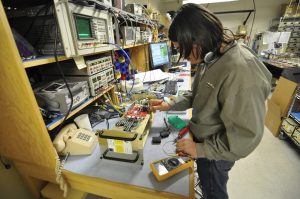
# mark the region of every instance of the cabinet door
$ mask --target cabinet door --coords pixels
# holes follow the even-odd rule
[[[0,154],[17,161],[31,164],[37,166],[49,168],[54,172],[55,170],[56,160],[57,154],[54,149],[47,130],[45,126],[36,101],[30,84],[21,60],[10,28],[1,2],[0,3],[0,77]]]

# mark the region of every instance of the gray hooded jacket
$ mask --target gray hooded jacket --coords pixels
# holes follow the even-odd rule
[[[190,121],[190,129],[197,143],[197,154],[204,154],[208,159],[221,160],[229,160],[234,161],[246,156],[254,150],[262,139],[264,129],[265,105],[265,101],[270,93],[271,89],[271,75],[264,65],[259,61],[254,53],[245,45],[234,43],[225,49],[225,53],[221,57],[209,64],[200,66],[197,71],[192,87],[192,91],[186,95],[177,97],[170,102],[173,110],[184,110],[192,108],[192,117]]]

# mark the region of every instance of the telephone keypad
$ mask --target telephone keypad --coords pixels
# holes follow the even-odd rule
[[[85,141],[89,141],[91,138],[92,137],[88,135],[83,133],[79,133],[77,136],[78,139],[81,139]]]

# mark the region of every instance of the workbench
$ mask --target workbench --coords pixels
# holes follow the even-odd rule
[[[163,119],[169,116],[167,112],[157,112],[153,118],[152,123],[148,137],[144,147],[144,164],[143,166],[130,163],[115,161],[112,160],[100,159],[101,153],[99,144],[91,155],[79,156],[70,156],[65,163],[63,173],[66,177],[72,188],[83,191],[107,197],[124,198],[136,198],[140,197],[147,198],[194,198],[194,167],[183,171],[162,182],[158,182],[155,178],[150,168],[150,164],[151,162],[165,158],[172,153],[174,154],[175,146],[172,142],[175,138],[178,132],[178,130],[173,129],[169,137],[162,139],[161,145],[153,145],[151,141],[153,136],[158,136],[160,131],[165,127]],[[179,90],[187,90],[190,86],[190,73],[188,71],[177,74],[177,76],[184,79],[184,82],[179,83]],[[94,130],[106,129],[106,124],[103,122],[94,127]],[[112,128],[119,118],[109,120],[109,126]],[[190,116],[187,111],[186,114],[180,116],[183,120],[188,120]]]

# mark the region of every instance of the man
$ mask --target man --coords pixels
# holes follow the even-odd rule
[[[169,31],[169,37],[172,42],[180,51],[180,56],[188,60],[193,64],[197,64],[198,66],[191,93],[187,95],[178,97],[173,100],[152,100],[150,103],[150,108],[153,112],[157,110],[164,111],[171,109],[174,110],[182,110],[193,108],[192,113],[192,117],[189,124],[193,139],[185,139],[179,140],[176,144],[176,151],[185,153],[192,157],[196,158],[197,169],[201,183],[204,198],[217,198],[224,199],[228,198],[227,190],[228,172],[233,166],[235,161],[248,155],[254,150],[262,139],[264,128],[265,106],[265,101],[269,94],[271,89],[271,75],[265,67],[257,58],[247,46],[237,43],[225,34],[221,23],[217,17],[209,11],[202,7],[194,4],[185,4],[180,8],[171,25]]]

